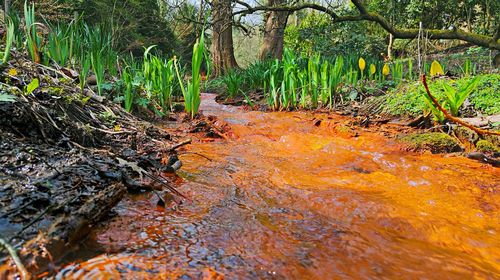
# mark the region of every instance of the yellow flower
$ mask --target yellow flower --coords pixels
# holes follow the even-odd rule
[[[366,64],[365,60],[361,57],[360,59],[359,57],[358,65],[362,73],[364,71]]]
[[[382,70],[382,74],[385,76],[389,75],[390,71],[390,69],[387,63],[385,64],[384,65]]]
[[[10,68],[8,72],[9,75],[12,76],[17,76],[18,72],[16,68]]]
[[[442,67],[438,61],[434,60],[431,65],[430,71],[430,75],[433,76],[440,75],[444,75],[444,72]]]
[[[373,75],[376,73],[376,66],[373,64],[371,64],[370,67],[370,74]]]

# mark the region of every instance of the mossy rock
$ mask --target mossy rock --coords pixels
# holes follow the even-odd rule
[[[462,150],[458,142],[453,138],[447,134],[439,132],[433,132],[429,133],[412,134],[402,137],[401,141],[408,145],[408,149],[415,151],[429,150],[433,153],[445,153],[458,152]]]
[[[490,152],[493,153],[500,152],[500,148],[496,145],[487,140],[479,140],[476,144],[476,149],[481,152],[486,152],[486,153]]]

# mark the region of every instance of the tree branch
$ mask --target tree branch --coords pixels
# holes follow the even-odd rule
[[[348,21],[356,21],[365,20],[375,22],[388,32],[392,34],[395,38],[404,39],[412,39],[417,37],[419,33],[419,29],[400,29],[391,24],[387,19],[377,13],[372,12],[368,12],[360,0],[351,0],[358,10],[360,14],[357,16],[352,16],[340,17],[333,21],[337,22]],[[457,39],[469,42],[479,46],[500,50],[500,44],[498,36],[487,36],[463,31],[458,29],[446,30],[428,29],[430,30],[423,30],[428,34],[431,39]],[[499,31],[497,29],[497,35]],[[500,24],[498,28],[500,29]]]
[[[337,18],[338,16],[335,11],[330,8],[326,7],[316,4],[308,3],[295,6],[285,6],[281,5],[273,6],[257,6],[253,7],[241,1],[236,0],[236,3],[243,5],[246,9],[238,11],[233,12],[233,16],[240,14],[251,14],[260,11],[270,11],[295,12],[300,10],[309,9],[320,11],[329,15],[333,18]]]
[[[309,9],[320,11],[331,16],[334,23],[342,22],[365,21],[370,21],[379,24],[383,29],[392,34],[394,38],[403,39],[413,39],[417,37],[419,33],[419,29],[415,28],[414,29],[398,28],[389,22],[386,18],[379,14],[374,12],[369,12],[364,5],[361,0],[351,0],[360,14],[340,16],[335,12],[335,7],[328,7],[311,3],[307,3],[299,5],[265,6],[261,5],[254,7],[241,0],[235,0],[235,2],[245,7],[245,9],[233,12],[233,15],[245,15],[260,11],[278,11],[295,12],[300,10]],[[429,35],[430,39],[445,39],[449,40],[454,39],[462,40],[476,45],[493,49],[500,50],[500,24],[494,35],[490,36],[467,32],[457,29],[449,30],[429,29],[424,31]]]

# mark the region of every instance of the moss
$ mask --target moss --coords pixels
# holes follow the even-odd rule
[[[383,112],[393,115],[415,116],[420,114],[426,107],[423,85],[419,80],[415,82],[401,83],[395,88],[389,91],[386,97],[386,101],[383,108]],[[476,89],[468,98],[469,102],[473,106],[475,110],[487,115],[494,115],[500,113],[500,94],[497,93],[500,91],[500,74],[485,74],[479,75],[480,79]],[[443,91],[443,84],[445,83],[454,87],[458,88],[469,82],[472,77],[463,77],[457,80],[443,79],[435,79],[429,83],[430,90],[437,99],[441,101],[445,100],[445,94]]]
[[[402,137],[401,141],[408,145],[408,149],[416,151],[429,150],[433,153],[447,153],[461,151],[461,147],[455,139],[445,133],[435,132],[429,133],[413,134]]]
[[[496,145],[487,140],[479,140],[476,144],[476,149],[481,152],[500,152],[500,147],[499,147]]]

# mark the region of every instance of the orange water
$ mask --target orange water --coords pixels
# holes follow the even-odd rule
[[[229,123],[232,130],[231,138],[210,143],[195,142],[181,158],[184,165],[179,174],[182,178],[177,188],[191,199],[178,206],[171,204],[165,209],[155,208],[156,197],[152,194],[126,199],[116,207],[117,216],[95,231],[95,239],[108,253],[68,266],[56,278],[115,279],[119,278],[152,279],[217,279],[254,278],[277,279],[369,279],[376,278],[399,279],[465,279],[469,278],[486,279],[500,278],[500,170],[460,157],[445,157],[437,155],[419,155],[403,152],[397,144],[373,132],[361,132],[355,137],[338,125],[341,117],[320,116],[302,112],[286,113],[245,112],[240,109],[216,104],[211,95],[205,95],[202,106],[206,115],[213,114]],[[316,117],[323,120],[317,127],[312,120]]]

